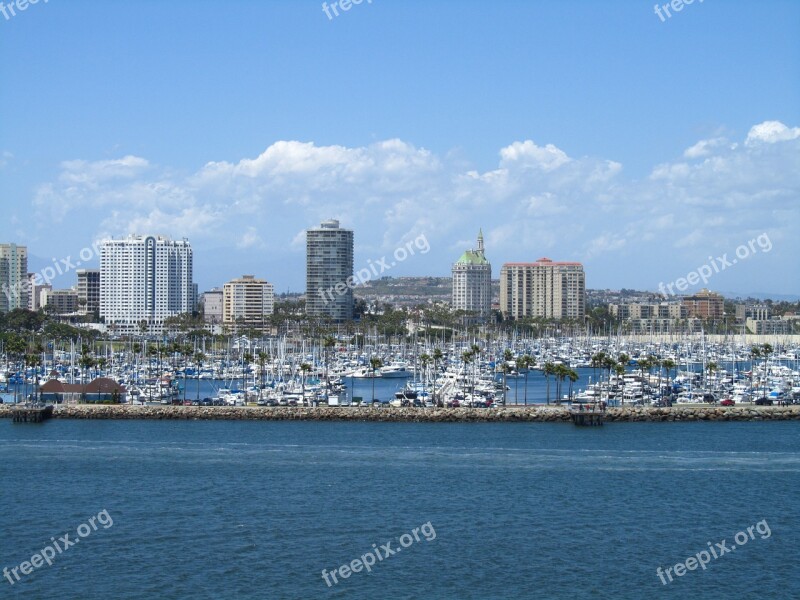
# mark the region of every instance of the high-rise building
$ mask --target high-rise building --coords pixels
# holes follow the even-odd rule
[[[715,318],[722,318],[724,313],[724,298],[722,295],[712,292],[704,288],[693,295],[683,297],[682,301],[687,310],[688,316],[702,319]]]
[[[8,312],[12,310],[29,308],[28,291],[28,258],[27,247],[10,243],[8,244],[0,244],[0,313]]]
[[[466,250],[452,268],[452,278],[453,282],[452,295],[452,305],[454,309],[468,311],[483,317],[490,315],[492,298],[491,279],[491,265],[485,256],[483,235],[480,230],[477,241],[477,249]]]
[[[164,237],[134,235],[123,239],[112,239],[101,242],[100,292],[100,316],[117,331],[135,333],[141,329],[141,323],[146,323],[146,332],[161,333],[166,318],[193,311],[195,307],[193,276],[193,254],[191,246],[187,240],[174,241]]]
[[[354,311],[353,290],[353,230],[339,228],[339,220],[329,220],[321,223],[320,227],[307,230],[306,313],[310,316],[326,317],[338,321],[352,320]]]
[[[78,280],[77,287],[79,312],[83,314],[91,314],[99,311],[100,303],[100,269],[79,269],[76,271]]]
[[[539,317],[547,319],[582,319],[585,314],[585,274],[582,264],[575,262],[554,262],[547,258],[542,258],[533,263],[507,263],[502,266],[500,280],[500,307],[504,317]]]
[[[205,322],[211,324],[220,324],[223,320],[223,290],[217,287],[202,294],[203,316]]]
[[[42,289],[40,296],[40,302],[41,306],[45,311],[60,315],[77,314],[79,307],[79,297],[77,291],[70,289]]]
[[[268,316],[274,312],[274,292],[273,285],[265,280],[257,279],[252,275],[244,275],[240,278],[232,280],[223,286],[223,322],[226,326],[233,327],[249,326],[263,329],[267,322]]]
[[[44,306],[41,302],[41,295],[44,290],[52,290],[52,285],[48,284],[42,282],[42,276],[38,273],[28,273],[28,284],[27,288],[28,304],[27,309],[33,311],[37,311]]]

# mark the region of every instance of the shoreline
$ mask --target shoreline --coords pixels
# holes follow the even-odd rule
[[[99,420],[235,420],[282,421],[351,421],[374,422],[558,422],[570,423],[570,416],[568,407],[543,406],[511,407],[492,409],[456,408],[423,409],[415,408],[311,407],[207,407],[185,406],[70,405],[56,407],[52,415],[53,419]],[[800,406],[794,406],[678,407],[665,408],[653,407],[609,407],[605,415],[605,422],[768,421],[800,420]],[[12,405],[0,405],[0,419],[11,418]]]

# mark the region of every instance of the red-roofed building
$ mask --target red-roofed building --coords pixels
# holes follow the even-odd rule
[[[577,262],[555,262],[548,258],[541,258],[533,263],[507,263],[502,266],[500,278],[500,308],[505,318],[539,317],[547,319],[582,319],[585,314],[585,276],[583,265]]]
[[[127,391],[124,386],[111,379],[101,377],[85,384],[71,384],[63,383],[55,379],[51,379],[40,386],[40,393],[42,401],[60,403],[71,403],[86,402],[93,403],[104,402],[121,403],[126,401]]]

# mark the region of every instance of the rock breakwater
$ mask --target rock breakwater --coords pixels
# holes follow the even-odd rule
[[[56,407],[53,417],[59,419],[135,419],[158,420],[213,420],[330,421],[425,422],[571,422],[567,407],[542,406],[512,407],[493,409],[451,408],[438,409],[339,407],[229,407],[72,405]],[[671,408],[637,407],[608,408],[606,422],[745,421],[800,420],[800,406],[779,407],[747,406],[725,407],[704,407],[680,406]],[[0,404],[0,418],[11,418],[11,406]]]

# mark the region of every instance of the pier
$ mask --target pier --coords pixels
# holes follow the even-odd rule
[[[578,403],[577,407],[570,408],[570,417],[573,423],[577,426],[602,426],[605,420],[606,412],[604,404],[592,404],[586,405]]]
[[[23,405],[12,408],[12,419],[13,423],[40,423],[53,416],[53,405],[41,406],[43,405]]]

